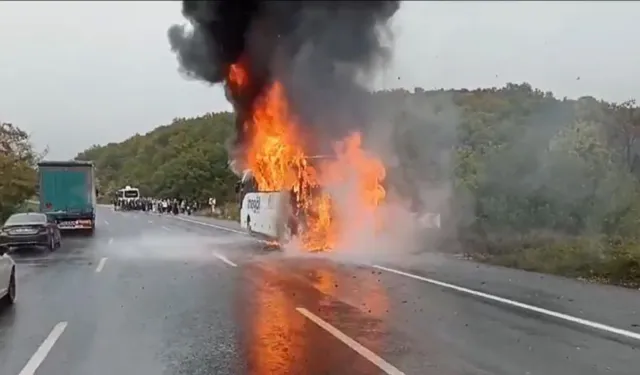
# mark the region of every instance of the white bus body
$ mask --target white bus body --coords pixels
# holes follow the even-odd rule
[[[289,203],[289,194],[284,192],[252,192],[244,195],[242,202],[240,213],[240,221],[241,227],[252,234],[256,234],[277,241],[282,244],[288,242],[291,238],[291,230],[287,222],[290,210]]]
[[[140,198],[140,193],[138,188],[134,188],[129,186],[126,186],[126,187],[117,191],[117,197],[126,201],[134,200]]]
[[[138,188],[134,188],[130,186],[126,186],[125,188],[120,189],[116,191],[116,204],[113,209],[123,209],[122,204],[134,201],[140,198],[140,193]]]

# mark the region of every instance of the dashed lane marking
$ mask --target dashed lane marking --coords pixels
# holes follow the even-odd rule
[[[640,333],[633,332],[596,322],[580,318],[546,309],[497,296],[447,283],[425,277],[394,269],[377,265],[373,265],[374,268],[404,276],[446,288],[497,302],[514,307],[559,319],[609,333],[625,337],[631,339],[640,340]]]
[[[113,242],[113,238],[109,238],[108,243],[110,246]]]
[[[104,220],[104,224],[107,225],[109,225],[109,222],[106,220]]]
[[[170,233],[171,229],[165,226],[162,226],[162,229],[166,230],[164,231],[169,231]]]
[[[306,309],[301,307],[297,307],[296,310],[301,314],[342,342],[356,352],[376,366],[385,373],[391,375],[404,375],[404,373],[371,351],[333,326],[316,315]]]
[[[213,253],[214,256],[228,265],[232,267],[237,267],[237,264],[234,263],[224,256],[216,252]]]
[[[98,265],[95,270],[96,273],[100,273],[103,269],[108,258],[104,257],[102,258],[101,258]]]
[[[60,322],[56,324],[48,336],[29,360],[25,366],[18,375],[34,375],[39,367],[45,359],[52,348],[56,342],[62,334],[66,328],[68,324],[67,322]]]

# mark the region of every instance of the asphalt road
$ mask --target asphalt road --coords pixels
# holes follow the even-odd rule
[[[41,375],[274,374],[420,374],[579,375],[611,373],[637,375],[640,368],[640,292],[595,285],[519,271],[478,265],[449,257],[425,254],[366,265],[313,257],[295,258],[264,250],[265,246],[242,234],[233,225],[201,218],[174,218],[141,213],[118,213],[102,207],[94,237],[65,236],[62,249],[53,253],[34,251],[12,254],[18,265],[18,300],[16,306],[0,311],[0,375]]]

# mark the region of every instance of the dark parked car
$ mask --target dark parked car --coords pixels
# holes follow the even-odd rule
[[[53,219],[49,218],[46,214],[38,213],[20,213],[10,216],[5,222],[0,230],[0,246],[11,248],[14,247],[33,247],[42,246],[52,251],[61,246],[61,236],[59,228]]]

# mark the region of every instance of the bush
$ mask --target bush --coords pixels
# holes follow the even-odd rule
[[[206,208],[201,210],[196,213],[198,215],[216,218],[219,219],[233,221],[240,221],[240,207],[238,203],[229,202],[231,203],[226,203],[220,206],[216,209],[217,213],[212,213],[211,209],[207,206]]]
[[[222,205],[219,209],[219,213],[215,217],[226,220],[235,221],[240,221],[240,206],[236,203],[230,202]]]

